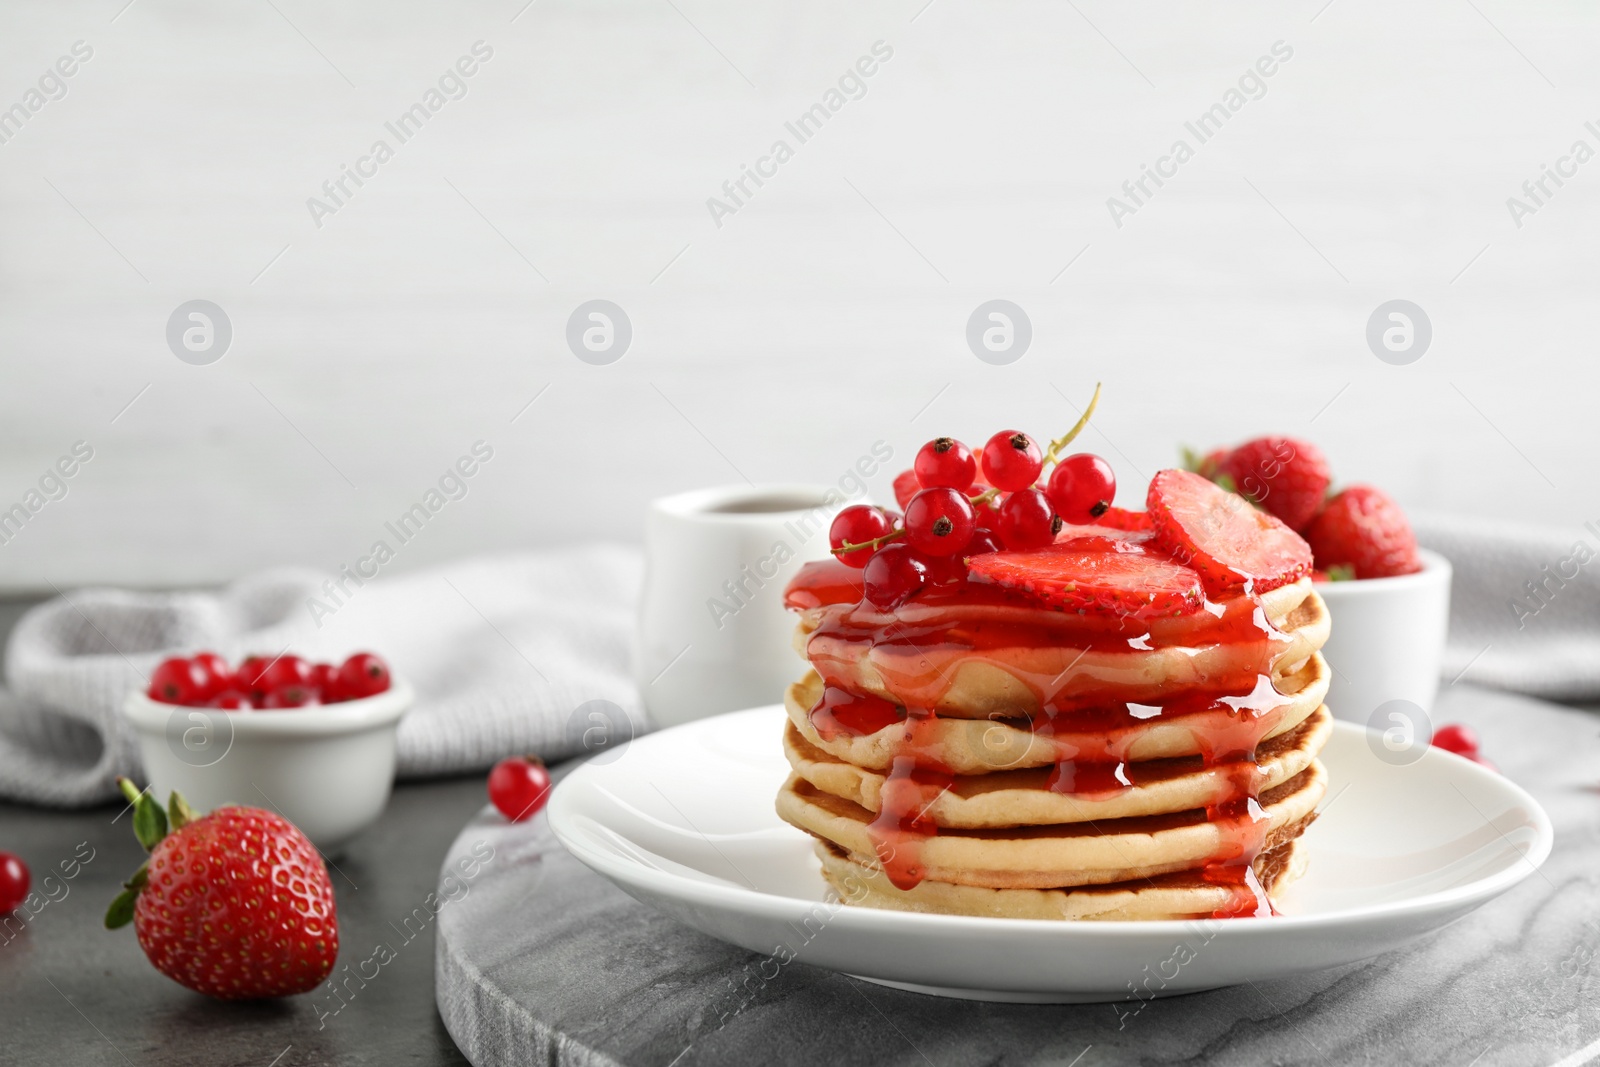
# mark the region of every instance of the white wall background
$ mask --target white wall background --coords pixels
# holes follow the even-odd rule
[[[0,588],[35,591],[84,582],[205,583],[287,560],[331,568],[356,558],[478,438],[496,455],[395,562],[398,569],[464,553],[597,538],[635,539],[650,496],[717,481],[831,480],[881,437],[907,462],[919,442],[944,431],[979,440],[1002,425],[1059,434],[1099,378],[1108,390],[1089,442],[1118,465],[1127,506],[1176,449],[1282,430],[1321,442],[1343,480],[1376,480],[1410,508],[1523,518],[1573,527],[1600,514],[1593,471],[1598,370],[1593,354],[1600,161],[1591,163],[1517,229],[1505,200],[1564,152],[1600,114],[1600,15],[1578,3],[1320,1],[1226,5],[1019,2],[735,3],[719,0],[373,2],[114,0],[0,7],[0,109],[16,102],[79,39],[94,55],[0,152],[0,508],[12,504],[79,438],[96,456],[0,553]],[[320,229],[305,203],[479,39],[495,51],[469,85]],[[1294,57],[1137,215],[1114,227],[1105,203],[1281,39]],[[721,229],[705,203],[881,39],[895,52],[854,99]],[[971,309],[996,296],[1023,305],[1035,324],[1032,350],[1011,367],[980,364],[963,340]],[[1425,358],[1405,368],[1379,363],[1363,341],[1371,310],[1398,296],[1427,309],[1436,335]],[[565,348],[566,316],[595,296],[624,306],[636,336],[620,363],[589,367]],[[171,310],[194,297],[217,302],[233,320],[232,349],[209,367],[180,363],[163,338]]]

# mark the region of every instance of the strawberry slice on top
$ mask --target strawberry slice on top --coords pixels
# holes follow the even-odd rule
[[[1051,608],[1082,613],[1144,618],[1190,614],[1200,609],[1204,600],[1203,585],[1195,571],[1151,553],[1130,542],[1117,542],[1109,538],[1089,537],[1062,542],[1033,551],[999,551],[968,558],[969,578],[1018,591]]]
[[[1159,544],[1178,561],[1198,571],[1210,593],[1234,593],[1246,588],[1258,594],[1295,581],[1311,571],[1313,553],[1305,540],[1277,518],[1252,506],[1249,502],[1194,473],[1174,468],[1158,472],[1149,485],[1147,508]]]

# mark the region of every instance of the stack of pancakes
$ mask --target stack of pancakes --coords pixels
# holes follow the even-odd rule
[[[1055,612],[999,590],[919,597],[888,613],[861,602],[845,567],[811,564],[789,589],[789,605],[801,612],[795,643],[812,668],[786,692],[785,751],[793,771],[776,800],[780,817],[814,836],[824,875],[846,901],[880,908],[1017,918],[1148,919],[1272,914],[1269,895],[1302,872],[1294,846],[1326,791],[1327,775],[1316,757],[1332,731],[1324,700],[1330,671],[1318,651],[1330,632],[1328,611],[1308,580],[1211,603],[1194,615],[1144,620]]]

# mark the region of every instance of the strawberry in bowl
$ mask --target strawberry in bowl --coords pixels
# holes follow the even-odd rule
[[[1427,714],[1436,696],[1448,626],[1451,565],[1444,557],[1420,548],[1402,508],[1382,489],[1362,484],[1336,488],[1328,460],[1315,444],[1293,437],[1267,436],[1186,459],[1191,470],[1248,500],[1301,534],[1312,549],[1316,585],[1336,624],[1322,653],[1336,672],[1328,703],[1337,717],[1364,723],[1386,723],[1384,707],[1400,701]]]
[[[179,791],[205,810],[237,803],[271,808],[301,829],[324,853],[340,847],[380,816],[393,785],[398,723],[413,701],[411,687],[393,676],[384,660],[369,652],[356,653],[338,665],[312,663],[295,656],[247,657],[234,669],[213,652],[165,660],[152,671],[147,689],[128,694],[123,713],[137,734],[144,767],[159,795]]]

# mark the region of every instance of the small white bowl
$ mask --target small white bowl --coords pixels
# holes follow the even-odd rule
[[[234,711],[173,705],[152,700],[143,692],[129,693],[123,712],[137,733],[149,786],[163,805],[172,791],[180,792],[195,810],[205,812],[228,803],[274,810],[294,824],[324,853],[337,849],[377,819],[390,796],[396,765],[397,726],[415,696],[409,684],[394,678],[389,690],[371,697],[299,709]]]
[[[1377,716],[1378,710],[1390,701],[1407,701],[1429,714],[1437,693],[1448,627],[1452,568],[1448,559],[1432,551],[1418,550],[1424,568],[1417,573],[1395,577],[1319,583],[1314,586],[1327,605],[1331,616],[1331,634],[1322,652],[1334,673],[1326,703],[1336,718],[1363,724],[1390,721],[1387,715]]]

